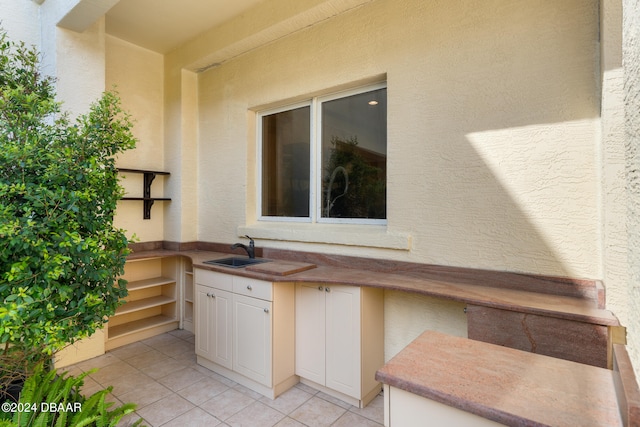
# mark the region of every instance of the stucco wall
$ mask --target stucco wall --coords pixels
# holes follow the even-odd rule
[[[36,46],[39,50],[41,47],[40,20],[37,18],[39,14],[39,6],[35,3],[31,1],[22,1],[20,7],[16,7],[15,0],[0,0],[0,9],[2,12],[0,19],[0,28],[4,29],[13,41],[23,40],[26,44]]]
[[[198,233],[199,240],[234,241],[241,230],[254,228],[256,191],[255,170],[254,109],[302,98],[368,79],[386,75],[388,88],[388,223],[384,233],[406,235],[409,250],[359,248],[357,231],[345,245],[325,245],[342,229],[316,226],[315,242],[263,240],[261,245],[399,259],[430,263],[586,277],[600,277],[600,238],[596,139],[598,135],[598,3],[585,1],[483,2],[447,3],[379,0],[253,51],[199,74],[199,166],[200,179]]]
[[[640,163],[640,0],[623,0],[624,11],[623,34],[623,53],[624,87],[626,145],[627,159],[627,186],[629,198],[629,205],[627,225],[629,236],[629,254],[630,280],[627,286],[626,296],[629,305],[627,327],[628,348],[633,362],[637,377],[640,378],[640,171],[638,167]]]
[[[116,89],[120,95],[123,108],[131,114],[134,120],[133,132],[138,141],[135,149],[121,154],[117,160],[117,166],[124,168],[165,171],[164,159],[163,94],[163,56],[109,36],[106,40],[106,89]],[[128,231],[127,236],[135,235],[139,241],[159,241],[164,239],[164,202],[156,202],[151,208],[151,219],[143,220],[143,205],[141,201],[120,201],[114,221],[115,225]],[[128,196],[141,198],[143,190],[143,174],[122,174],[122,183]],[[158,175],[152,184],[151,193],[153,197],[163,197],[165,183],[169,178]]]
[[[199,75],[198,240],[232,242],[247,231],[263,246],[406,260],[418,262],[600,279],[602,274],[599,148],[599,122],[598,1],[528,1],[438,2],[377,0],[230,60]],[[256,172],[255,110],[309,97],[385,75],[388,86],[388,222],[387,228],[304,225],[256,224]],[[460,306],[430,299],[408,301],[403,294],[388,292],[385,299],[386,355],[390,357],[420,331],[429,328],[464,336],[466,323]],[[404,239],[407,248],[392,243]]]

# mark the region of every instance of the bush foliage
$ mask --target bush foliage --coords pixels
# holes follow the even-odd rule
[[[0,354],[13,351],[27,353],[37,359],[93,332],[103,324],[106,317],[114,314],[120,299],[126,295],[125,281],[117,279],[123,271],[128,242],[123,230],[114,228],[113,219],[117,201],[122,197],[123,191],[119,184],[114,159],[114,155],[135,145],[130,117],[122,110],[117,94],[108,91],[90,107],[89,111],[73,121],[56,100],[54,80],[41,74],[39,70],[39,56],[36,50],[9,40],[5,32],[0,30],[0,345]]]

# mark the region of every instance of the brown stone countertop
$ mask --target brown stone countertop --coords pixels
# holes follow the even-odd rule
[[[610,427],[623,425],[617,401],[613,374],[610,370],[499,346],[431,331],[426,331],[406,347],[376,373],[376,379],[386,384],[415,394],[507,425],[520,426],[605,426]]]
[[[387,289],[414,293],[476,305],[547,316],[600,325],[619,326],[617,318],[609,311],[597,308],[587,300],[571,297],[518,290],[484,286],[476,286],[466,283],[459,283],[452,280],[441,280],[400,273],[384,273],[358,269],[323,266],[300,262],[274,260],[266,264],[259,264],[239,269],[203,264],[204,261],[232,256],[228,253],[195,250],[191,251],[174,251],[163,249],[139,252],[129,255],[129,259],[143,258],[147,257],[180,255],[190,257],[195,267],[276,282],[289,281],[294,282],[312,282],[377,287]]]

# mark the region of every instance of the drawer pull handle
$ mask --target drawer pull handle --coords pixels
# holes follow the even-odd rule
[[[250,292],[252,290],[252,286],[251,285],[247,285],[247,288]]]
[[[264,308],[264,312],[267,313],[269,313],[269,309],[268,308]]]
[[[323,291],[323,287],[322,286],[318,286],[318,290],[321,291]]]
[[[325,290],[326,292],[330,292],[330,288],[328,287],[326,287]]]

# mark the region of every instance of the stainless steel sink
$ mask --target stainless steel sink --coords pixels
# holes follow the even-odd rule
[[[227,258],[204,261],[205,264],[216,265],[234,268],[241,268],[250,265],[262,263],[271,261],[271,260],[240,257],[230,257]]]

